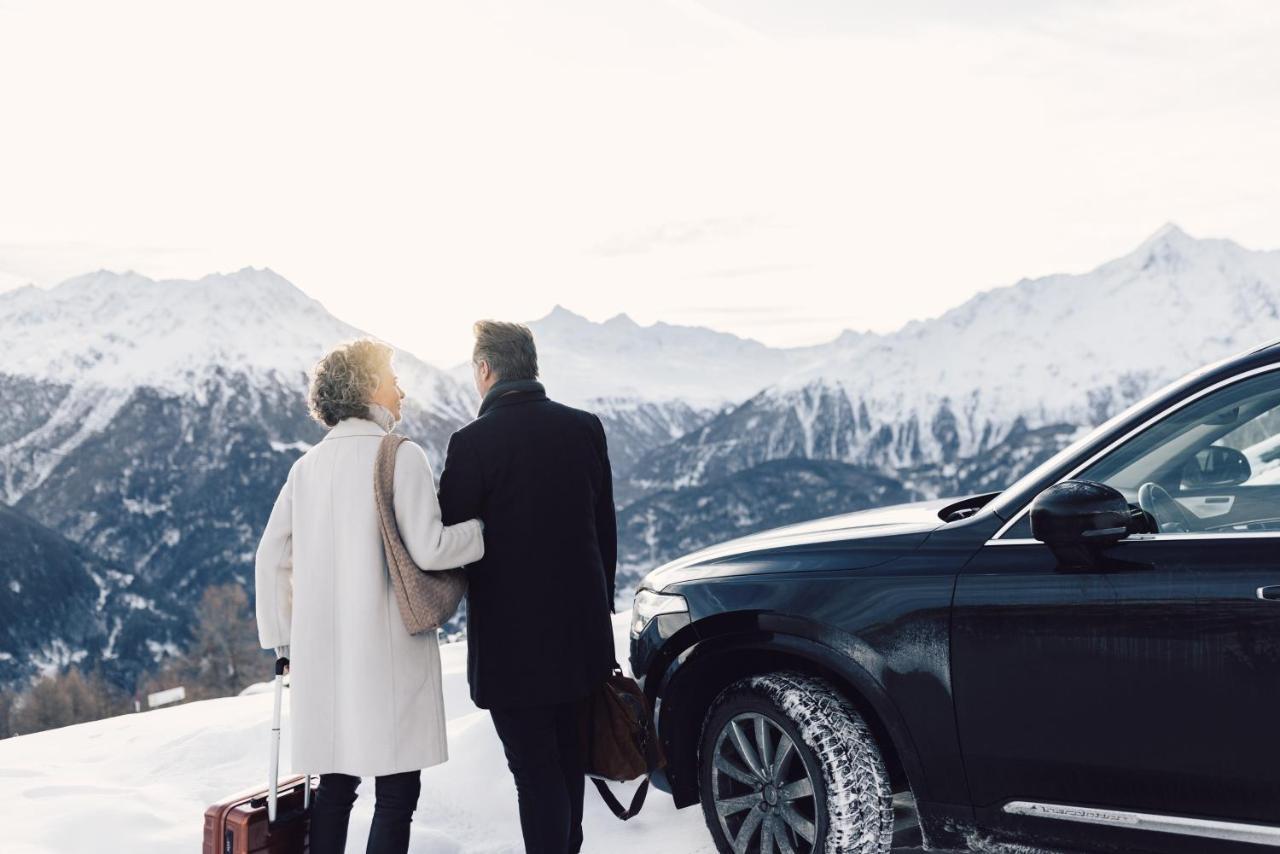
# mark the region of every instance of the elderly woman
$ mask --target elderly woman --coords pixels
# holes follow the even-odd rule
[[[321,775],[312,817],[310,852],[319,854],[344,851],[349,817],[361,777],[376,776],[376,804],[367,850],[371,854],[408,851],[411,818],[420,792],[420,769],[447,761],[446,736],[438,642],[433,633],[411,636],[402,623],[385,560],[374,496],[374,462],[381,440],[399,420],[403,395],[391,365],[392,349],[374,341],[362,340],[336,347],[315,365],[309,395],[311,415],[330,428],[327,436],[294,463],[276,501],[256,555],[256,605],[260,642],[291,661],[292,767]],[[421,447],[407,440],[397,450],[394,480],[394,512],[406,547],[420,569],[443,570],[476,561],[483,556],[482,524],[477,520],[443,526],[430,463]]]

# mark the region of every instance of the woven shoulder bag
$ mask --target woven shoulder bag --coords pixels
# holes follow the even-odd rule
[[[463,570],[424,571],[415,564],[400,535],[394,509],[394,472],[396,455],[400,444],[408,438],[397,434],[389,434],[381,440],[375,465],[374,490],[380,528],[391,582],[405,627],[412,636],[435,630],[453,617],[466,590],[466,577]]]

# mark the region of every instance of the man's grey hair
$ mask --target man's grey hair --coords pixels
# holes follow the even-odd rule
[[[532,331],[524,324],[487,320],[475,322],[473,329],[475,340],[473,352],[473,363],[486,362],[499,381],[522,380],[536,380],[538,376],[537,353]]]
[[[379,372],[390,364],[394,351],[390,346],[370,339],[361,339],[337,345],[317,362],[312,370],[308,399],[310,416],[330,428],[349,417],[369,418],[368,402],[377,386]]]

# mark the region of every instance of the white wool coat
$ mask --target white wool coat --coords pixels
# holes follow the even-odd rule
[[[260,643],[265,649],[289,645],[291,684],[287,728],[292,730],[292,764],[295,771],[375,776],[430,767],[448,759],[438,643],[434,631],[413,637],[405,630],[392,589],[383,549],[374,498],[374,461],[385,430],[374,421],[349,417],[331,429],[325,438],[295,462],[278,496],[256,554],[256,610]],[[476,561],[483,556],[482,526],[476,519],[444,527],[430,465],[422,447],[404,441],[396,454],[394,509],[402,537],[413,560],[424,570],[450,569]]]

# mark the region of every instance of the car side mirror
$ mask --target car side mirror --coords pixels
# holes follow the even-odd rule
[[[1208,488],[1235,486],[1245,483],[1252,475],[1251,466],[1246,456],[1237,449],[1225,446],[1213,445],[1201,450],[1191,457],[1184,466],[1181,477],[1181,487],[1185,489]]]
[[[1105,484],[1081,480],[1067,480],[1046,488],[1031,504],[1030,519],[1032,536],[1049,547],[1064,569],[1094,568],[1100,550],[1124,538],[1129,532],[1132,514],[1129,504],[1119,491]]]

